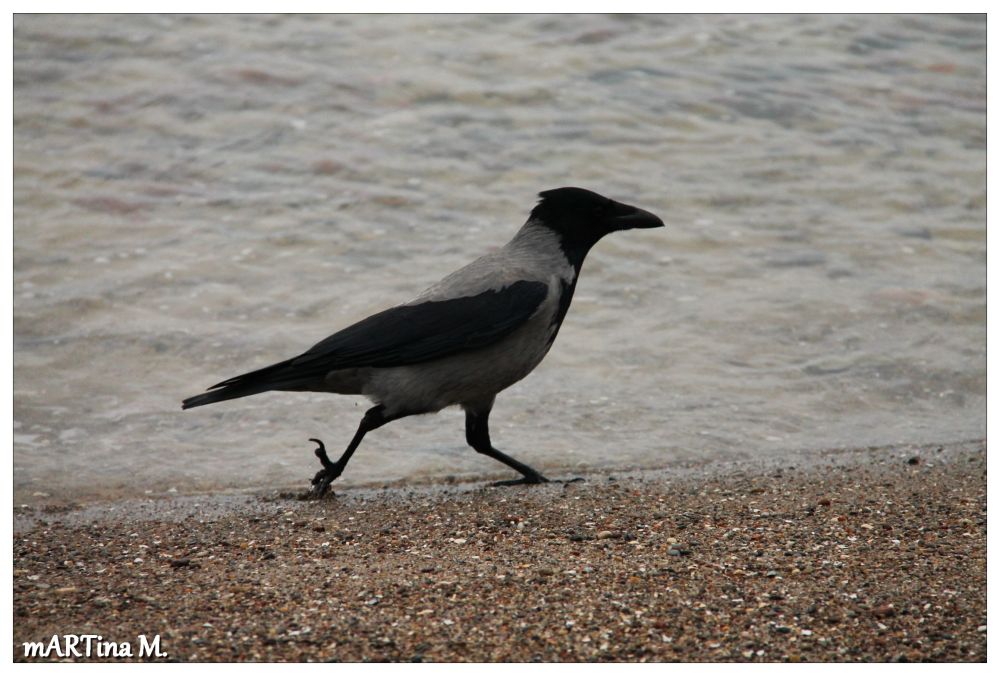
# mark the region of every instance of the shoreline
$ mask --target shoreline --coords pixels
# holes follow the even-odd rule
[[[111,517],[115,512],[133,510],[133,515],[143,518],[165,516],[189,503],[196,503],[211,514],[223,514],[264,501],[304,498],[309,486],[310,465],[301,483],[237,487],[197,483],[183,490],[146,490],[141,494],[118,488],[97,490],[81,494],[31,495],[16,490],[14,497],[14,531],[19,532],[46,515],[63,515],[72,520]],[[806,471],[811,467],[858,464],[873,460],[878,462],[890,456],[905,457],[915,454],[949,453],[985,444],[985,440],[972,439],[941,442],[882,444],[875,446],[799,450],[780,454],[774,453],[752,458],[736,457],[681,461],[667,465],[602,467],[544,467],[543,473],[550,475],[554,482],[578,477],[588,481],[612,477],[661,481],[689,478],[716,478],[739,472],[764,473],[777,468]],[[422,494],[433,495],[444,491],[486,488],[493,482],[514,477],[510,470],[499,469],[493,472],[425,475],[387,481],[362,481],[340,480],[331,486],[331,491],[338,496],[378,496],[389,498]]]
[[[982,661],[986,659],[986,462],[985,441],[854,450],[668,469],[586,473],[586,482],[497,489],[470,482],[338,490],[333,498],[303,503],[278,491],[141,499],[67,507],[17,508],[14,523],[14,658],[24,662],[23,641],[48,641],[53,635],[94,633],[116,643],[158,633],[170,661],[360,661]]]

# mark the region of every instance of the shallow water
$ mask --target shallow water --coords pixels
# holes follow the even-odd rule
[[[573,306],[553,350],[535,373],[499,396],[491,423],[498,447],[554,475],[584,467],[657,467],[703,459],[774,457],[795,450],[972,439],[985,435],[985,19],[976,17],[840,16],[357,16],[290,17],[20,16],[14,18],[14,486],[17,501],[304,484],[317,468],[307,437],[320,436],[333,448],[346,444],[368,402],[334,395],[273,393],[180,413],[179,401],[226,377],[294,355],[340,327],[413,296],[439,277],[510,238],[542,189],[578,184],[651,210],[667,221],[665,230],[621,233],[603,240],[587,260]],[[459,410],[395,422],[368,437],[341,481],[360,483],[507,471],[466,448]]]

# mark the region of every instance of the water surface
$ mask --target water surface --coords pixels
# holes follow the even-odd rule
[[[179,401],[224,378],[292,356],[345,325],[413,296],[443,275],[507,240],[523,222],[538,190],[583,185],[658,213],[668,228],[610,236],[591,252],[560,338],[539,370],[500,396],[491,421],[496,446],[552,475],[587,467],[663,467],[689,462],[778,456],[795,450],[981,438],[985,433],[985,19],[980,17],[838,16],[17,16],[14,21],[14,485],[18,502],[300,484],[317,469],[307,437],[319,436],[335,449],[347,443],[368,403],[361,398],[274,393],[180,413]],[[396,421],[369,436],[341,481],[359,483],[507,472],[465,446],[461,411]]]

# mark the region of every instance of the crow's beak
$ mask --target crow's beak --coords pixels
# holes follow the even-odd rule
[[[621,211],[612,219],[615,229],[621,230],[639,228],[649,228],[664,227],[663,221],[655,215],[647,211],[621,203]]]

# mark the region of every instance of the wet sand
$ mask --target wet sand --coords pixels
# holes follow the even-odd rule
[[[49,641],[53,634],[97,634],[116,643],[159,634],[166,659],[185,661],[985,661],[986,655],[986,454],[984,441],[831,452],[805,462],[715,465],[681,470],[586,475],[586,482],[497,489],[478,484],[347,490],[321,502],[302,502],[280,494],[205,496],[122,502],[75,509],[16,508],[14,546],[14,655],[24,661],[23,641]]]

